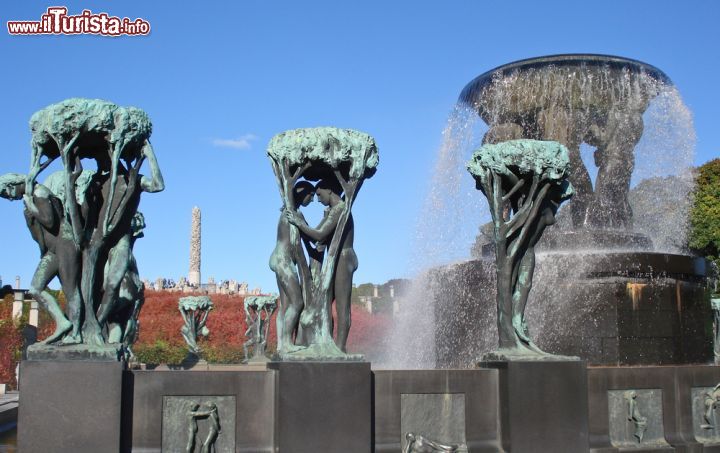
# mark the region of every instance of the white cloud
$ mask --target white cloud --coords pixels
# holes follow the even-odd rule
[[[258,137],[253,134],[249,133],[233,139],[225,139],[217,138],[212,140],[212,145],[219,147],[225,147],[246,150],[252,147],[252,142],[258,138]]]

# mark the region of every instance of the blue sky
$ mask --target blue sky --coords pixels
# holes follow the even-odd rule
[[[484,1],[264,1],[220,2],[62,2],[75,15],[85,8],[118,16],[141,17],[151,22],[152,33],[145,37],[55,36],[9,36],[4,26],[0,36],[2,67],[0,117],[2,172],[27,172],[29,165],[29,118],[33,112],[68,97],[92,97],[147,110],[155,125],[152,139],[168,187],[162,194],[146,194],[141,204],[148,226],[145,237],[135,245],[141,274],[152,279],[159,276],[176,277],[187,274],[191,207],[200,205],[203,215],[203,277],[232,278],[275,291],[274,276],[266,264],[275,242],[275,229],[281,202],[264,147],[272,136],[287,129],[327,125],[357,129],[374,135],[381,151],[378,173],[364,185],[353,210],[356,224],[356,249],[360,262],[355,282],[380,282],[406,274],[413,233],[448,116],[463,86],[478,74],[516,59],[556,53],[607,53],[638,59],[659,67],[672,78],[694,115],[697,137],[696,164],[718,156],[720,100],[717,82],[720,71],[720,3],[711,1],[496,2]],[[21,202],[0,201],[2,252],[0,274],[7,283],[20,274],[26,287],[37,263],[38,251],[24,225]],[[1,20],[34,20],[57,2],[13,1],[1,5]],[[308,215],[319,221],[319,209]]]

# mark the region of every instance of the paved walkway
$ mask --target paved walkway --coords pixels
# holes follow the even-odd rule
[[[11,423],[16,423],[18,414],[19,396],[19,392],[9,392],[3,395],[0,395],[0,426]]]

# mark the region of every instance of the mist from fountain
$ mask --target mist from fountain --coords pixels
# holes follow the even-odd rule
[[[416,226],[415,253],[411,266],[417,274],[412,289],[400,305],[393,328],[387,339],[387,356],[378,361],[377,367],[397,369],[436,368],[440,362],[462,367],[473,366],[477,358],[496,347],[497,338],[494,299],[494,258],[468,261],[479,226],[489,221],[487,207],[465,167],[473,149],[479,147],[487,127],[479,120],[477,106],[467,102],[467,88],[449,116],[432,176],[428,180],[427,194]],[[693,186],[691,169],[694,157],[695,137],[691,114],[676,88],[655,74],[625,72],[622,77],[611,77],[612,68],[594,68],[592,72],[569,75],[568,68],[546,67],[494,76],[493,94],[484,96],[484,119],[491,124],[512,120],[533,133],[537,133],[537,118],[516,115],[526,107],[546,103],[548,95],[556,105],[563,102],[586,126],[597,119],[597,106],[623,104],[637,106],[643,104],[643,133],[634,150],[635,162],[629,198],[633,211],[635,229],[652,239],[653,251],[677,253],[685,251],[688,213]],[[573,252],[573,267],[560,269],[548,259],[554,252],[538,253],[538,266],[527,310],[531,333],[542,348],[553,351],[564,328],[583,325],[585,329],[597,328],[602,314],[596,312],[598,294],[582,293],[580,282],[596,261],[595,256],[609,251],[602,248]],[[578,143],[578,149],[595,186],[597,177],[592,146]],[[572,224],[565,206],[555,228],[567,228]],[[470,306],[478,300],[493,301],[482,307]],[[518,83],[518,77],[534,79],[531,83]],[[466,331],[468,335],[458,336],[454,328]],[[441,323],[435,316],[451,316]]]

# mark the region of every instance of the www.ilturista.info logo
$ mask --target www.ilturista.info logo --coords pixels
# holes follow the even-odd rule
[[[127,17],[123,18],[111,16],[104,12],[100,13],[94,13],[89,10],[84,10],[78,15],[67,15],[68,9],[60,6],[48,7],[47,12],[41,16],[40,21],[7,21],[8,34],[15,35],[30,35],[47,34],[56,35],[91,34],[107,36],[135,35],[149,35],[151,27],[149,22],[141,18],[131,20]]]

